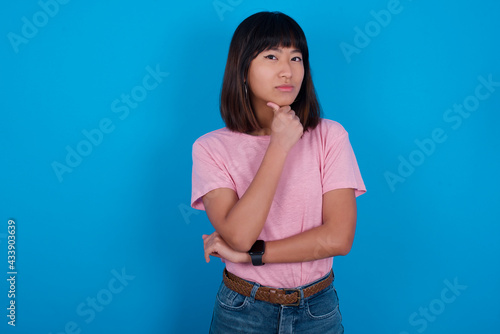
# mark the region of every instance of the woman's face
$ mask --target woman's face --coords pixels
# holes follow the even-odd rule
[[[301,52],[295,48],[289,48],[277,47],[261,52],[251,63],[248,72],[247,83],[250,96],[253,107],[257,109],[265,105],[269,102],[273,102],[281,106],[291,105],[295,100],[300,90],[304,75],[304,69]]]

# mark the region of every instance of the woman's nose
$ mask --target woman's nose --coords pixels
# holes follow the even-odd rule
[[[284,77],[288,78],[292,77],[292,69],[291,65],[288,61],[284,61],[281,65],[280,72],[280,77]]]

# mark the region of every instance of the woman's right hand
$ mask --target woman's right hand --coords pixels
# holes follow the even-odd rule
[[[271,101],[266,104],[273,109],[274,115],[271,127],[271,135],[270,144],[277,145],[286,152],[287,154],[290,150],[301,137],[303,133],[303,127],[299,119],[289,105],[281,107]]]

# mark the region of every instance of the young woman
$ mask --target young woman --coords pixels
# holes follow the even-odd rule
[[[192,207],[205,211],[216,232],[203,236],[206,262],[213,256],[220,257],[226,265],[214,308],[210,333],[343,333],[337,295],[333,282],[333,256],[345,255],[350,251],[356,227],[356,197],[366,191],[347,133],[339,123],[320,117],[320,110],[310,72],[308,49],[304,32],[293,19],[279,12],[260,12],[247,18],[237,27],[231,42],[222,87],[220,109],[226,127],[207,133],[196,140],[193,146]]]

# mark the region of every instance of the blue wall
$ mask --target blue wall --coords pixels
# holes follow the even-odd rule
[[[16,222],[15,328],[7,324],[10,283],[0,280],[0,332],[9,333],[205,333],[210,322],[213,303],[221,277],[221,261],[204,262],[201,234],[214,231],[203,212],[190,209],[191,173],[191,145],[198,136],[223,126],[218,111],[218,98],[230,39],[235,28],[244,18],[260,10],[281,10],[298,20],[309,40],[313,76],[326,118],[337,120],[348,130],[368,192],[358,199],[358,228],[354,246],[349,256],[334,259],[334,269],[346,334],[497,333],[500,323],[500,254],[498,208],[498,126],[500,106],[500,3],[496,1],[341,1],[307,4],[303,1],[244,1],[240,0],[194,1],[118,1],[94,2],[44,0],[11,2],[0,12],[0,157],[0,250],[1,277],[7,277],[8,219]]]

